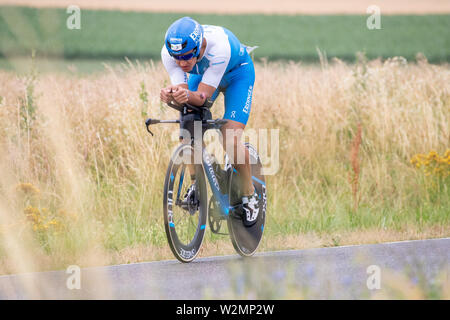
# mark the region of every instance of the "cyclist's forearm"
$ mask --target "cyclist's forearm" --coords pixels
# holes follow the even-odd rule
[[[189,89],[187,93],[188,95],[188,103],[195,106],[201,106],[205,103],[206,97],[205,93],[196,91],[189,91]]]

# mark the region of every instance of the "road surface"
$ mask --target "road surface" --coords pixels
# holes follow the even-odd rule
[[[391,295],[393,286],[405,291],[406,298],[422,297],[413,288],[420,286],[428,295],[444,285],[449,286],[450,238],[397,242],[391,243],[258,253],[253,258],[244,259],[237,255],[203,258],[198,258],[187,265],[174,260],[90,268],[59,271],[4,276],[0,276],[0,299],[206,299],[233,299],[237,298],[264,299],[284,299],[295,298],[318,299],[369,299],[385,293],[388,298],[400,298]]]

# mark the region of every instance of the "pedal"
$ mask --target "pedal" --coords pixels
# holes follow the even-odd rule
[[[233,206],[230,211],[230,216],[236,219],[241,219],[242,221],[243,215],[243,206],[241,202],[240,204]]]

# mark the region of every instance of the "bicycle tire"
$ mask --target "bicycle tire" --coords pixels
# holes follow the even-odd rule
[[[205,233],[207,220],[207,190],[205,178],[202,165],[195,163],[196,189],[196,196],[198,201],[198,210],[193,214],[177,205],[174,201],[174,195],[183,196],[185,193],[178,191],[183,189],[184,177],[180,176],[187,171],[187,167],[182,159],[190,158],[193,153],[193,146],[185,144],[179,146],[172,155],[166,174],[164,188],[163,206],[165,231],[171,251],[178,260],[184,263],[192,262],[198,254],[201,248]],[[181,223],[184,218],[187,218],[187,228],[195,228],[192,236],[184,236],[185,232]],[[175,217],[175,209],[177,209],[177,214]],[[192,222],[193,226],[189,226]]]

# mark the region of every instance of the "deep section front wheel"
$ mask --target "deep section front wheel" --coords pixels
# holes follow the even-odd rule
[[[190,180],[190,173],[188,164],[192,163],[194,150],[191,145],[183,144],[178,147],[172,156],[167,170],[164,187],[164,194],[163,201],[165,229],[170,248],[177,259],[182,262],[189,262],[195,259],[199,252],[202,244],[205,232],[207,220],[207,190],[205,178],[201,164],[193,164],[192,166],[195,170],[195,192],[190,192],[189,197],[185,198],[188,191],[192,184]]]
[[[236,251],[242,256],[247,257],[253,255],[256,251],[261,241],[265,225],[265,220],[267,204],[266,186],[265,179],[262,170],[262,165],[255,148],[246,142],[245,146],[249,150],[252,178],[253,184],[258,195],[259,207],[260,208],[256,223],[250,227],[244,226],[242,218],[239,214],[230,215],[227,223],[230,236],[232,243]],[[239,206],[242,202],[242,196],[241,187],[242,183],[238,171],[231,167],[228,172],[229,176],[229,184],[230,206]]]

